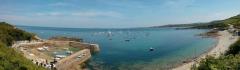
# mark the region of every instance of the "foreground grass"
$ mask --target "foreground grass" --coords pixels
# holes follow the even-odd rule
[[[31,61],[25,58],[20,54],[15,51],[14,50],[14,49],[6,47],[7,46],[1,43],[0,46],[0,70],[45,70],[44,68],[40,67],[39,67],[31,62]]]

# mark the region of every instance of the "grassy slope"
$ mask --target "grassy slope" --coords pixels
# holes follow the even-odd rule
[[[0,70],[45,70],[45,69],[34,64],[29,60],[24,57],[19,53],[15,51],[12,48],[6,47],[9,46],[14,42],[12,41],[25,40],[31,40],[33,38],[33,34],[29,33],[19,29],[16,29],[15,27],[4,22],[0,22]]]

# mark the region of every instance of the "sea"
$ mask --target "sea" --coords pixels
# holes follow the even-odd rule
[[[63,36],[81,38],[84,42],[93,43],[99,44],[100,48],[100,52],[93,54],[91,59],[86,63],[88,70],[165,70],[173,67],[184,62],[185,60],[189,59],[194,58],[206,52],[217,44],[217,40],[213,38],[208,38],[200,36],[198,34],[206,32],[209,30],[199,29],[186,29],[164,28],[67,28],[45,27],[21,26],[17,26],[18,28],[34,33],[43,39],[47,39],[51,37],[58,36]]]

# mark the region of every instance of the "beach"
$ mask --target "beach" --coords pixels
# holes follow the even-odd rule
[[[215,37],[218,39],[218,43],[212,48],[207,52],[201,55],[195,59],[192,59],[190,62],[184,63],[172,69],[173,70],[190,70],[193,64],[198,64],[198,62],[199,62],[207,56],[210,55],[208,56],[218,57],[222,54],[225,53],[226,49],[227,51],[228,49],[229,48],[231,44],[235,43],[238,39],[238,36],[233,36],[232,34],[225,30],[226,31],[220,31],[218,32],[219,36]]]

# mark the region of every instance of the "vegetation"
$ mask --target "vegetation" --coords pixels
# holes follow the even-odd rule
[[[210,56],[200,62],[199,67],[193,67],[192,70],[240,70],[240,55],[234,55],[236,56],[232,55],[228,55],[224,56],[220,56],[219,58],[215,58]]]
[[[210,56],[205,59],[201,61],[198,67],[194,66],[193,67],[192,69],[195,70],[240,70],[240,53],[239,55],[240,49],[240,38],[236,43],[232,44],[229,49],[226,53],[225,55],[221,55],[219,58],[215,58]]]
[[[239,54],[240,50],[240,40],[238,40],[238,41],[230,46],[228,52],[227,50],[226,55],[230,55],[230,54],[234,55]]]
[[[200,23],[186,24],[176,24],[172,25],[158,26],[154,26],[154,28],[163,27],[185,27],[190,28],[205,29],[213,29],[211,28],[226,29],[227,28],[229,24],[234,25],[235,28],[240,28],[240,15],[236,15],[238,16],[234,16],[224,20],[220,20],[204,23]]]
[[[6,47],[7,46],[1,43],[0,46],[0,70],[45,70],[44,68],[40,67],[39,67],[31,62],[31,61],[25,58],[20,54],[15,51],[14,49]]]
[[[224,20],[217,20],[219,21],[214,21],[207,23],[197,24],[199,25],[194,25],[190,28],[206,29],[218,28],[221,29],[226,29],[227,26],[229,26],[222,21]]]
[[[240,15],[236,15],[238,16],[234,16],[224,20],[220,20],[207,23],[204,25],[195,26],[192,28],[226,28],[229,24],[234,25],[235,28],[240,28]]]
[[[31,61],[27,59],[19,53],[14,50],[14,49],[7,47],[8,46],[13,45],[11,44],[15,41],[22,40],[31,40],[33,38],[33,34],[26,32],[22,30],[18,29],[13,26],[8,24],[5,22],[0,22],[0,70],[45,70],[44,68],[40,67],[39,67],[31,62]]]
[[[1,42],[7,45],[8,46],[10,46],[14,41],[25,40],[29,40],[33,39],[33,34],[26,32],[22,30],[18,29],[13,26],[8,24],[5,22],[0,22],[0,42]]]
[[[238,15],[233,17],[232,17],[223,21],[225,25],[226,24],[231,24],[235,26],[237,28],[239,28],[240,26],[240,15]]]

